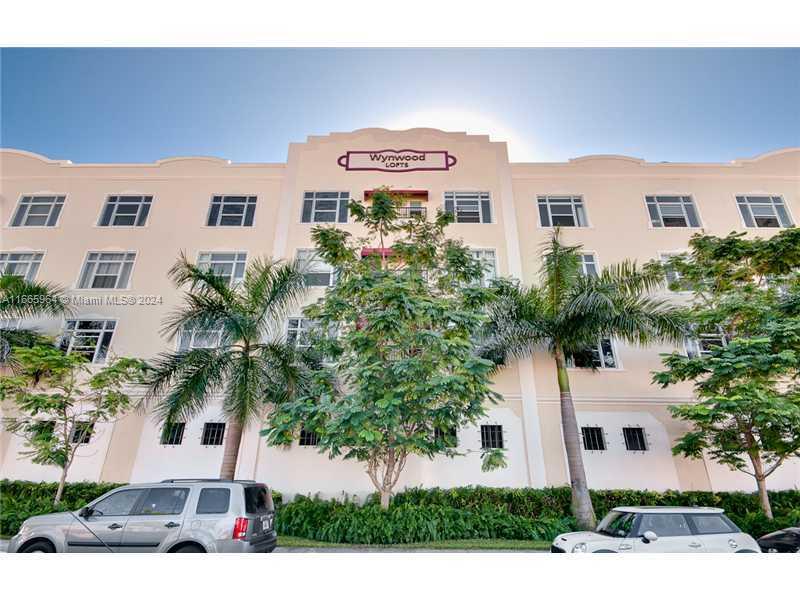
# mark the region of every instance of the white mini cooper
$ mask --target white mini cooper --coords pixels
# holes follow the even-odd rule
[[[559,535],[550,547],[552,553],[713,553],[760,553],[760,548],[751,536],[743,532],[717,508],[649,507],[618,507],[609,512],[594,531],[575,532]]]

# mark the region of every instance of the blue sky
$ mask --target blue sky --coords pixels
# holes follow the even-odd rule
[[[727,161],[789,146],[800,146],[800,49],[116,49],[2,49],[0,146],[19,148],[74,162],[143,162],[176,155],[211,155],[238,161],[284,162],[289,141],[303,141],[307,135],[375,126],[398,128],[425,126],[492,135],[492,139],[508,141],[512,160],[561,160],[594,153],[626,154],[654,161]]]

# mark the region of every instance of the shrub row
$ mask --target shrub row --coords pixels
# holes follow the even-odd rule
[[[123,484],[117,483],[102,483],[82,482],[66,484],[61,502],[57,505],[52,504],[58,484],[2,479],[0,483],[0,535],[10,536],[16,533],[24,520],[32,516],[53,512],[72,510],[77,510],[96,498]],[[276,504],[280,504],[282,498],[279,492],[272,491]]]

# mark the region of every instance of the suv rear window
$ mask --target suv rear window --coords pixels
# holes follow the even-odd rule
[[[703,515],[699,514],[689,514],[688,517],[692,522],[698,534],[716,534],[735,533],[739,531],[737,527],[726,517],[720,514]]]
[[[270,494],[268,490],[265,486],[250,486],[244,488],[245,502],[245,508],[247,513],[254,514],[263,514],[274,510],[273,502]]]
[[[230,490],[226,488],[203,488],[200,493],[196,510],[196,514],[214,514],[227,513],[229,509],[230,499]]]

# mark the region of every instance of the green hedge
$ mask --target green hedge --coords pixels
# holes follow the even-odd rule
[[[0,482],[0,535],[10,536],[16,533],[24,520],[32,516],[54,512],[79,509],[94,499],[123,484],[119,483],[94,483],[90,482],[66,483],[62,500],[59,505],[53,506],[53,500],[58,484],[24,481],[15,481],[4,479]],[[272,491],[273,498],[278,506],[282,500],[281,493]]]

